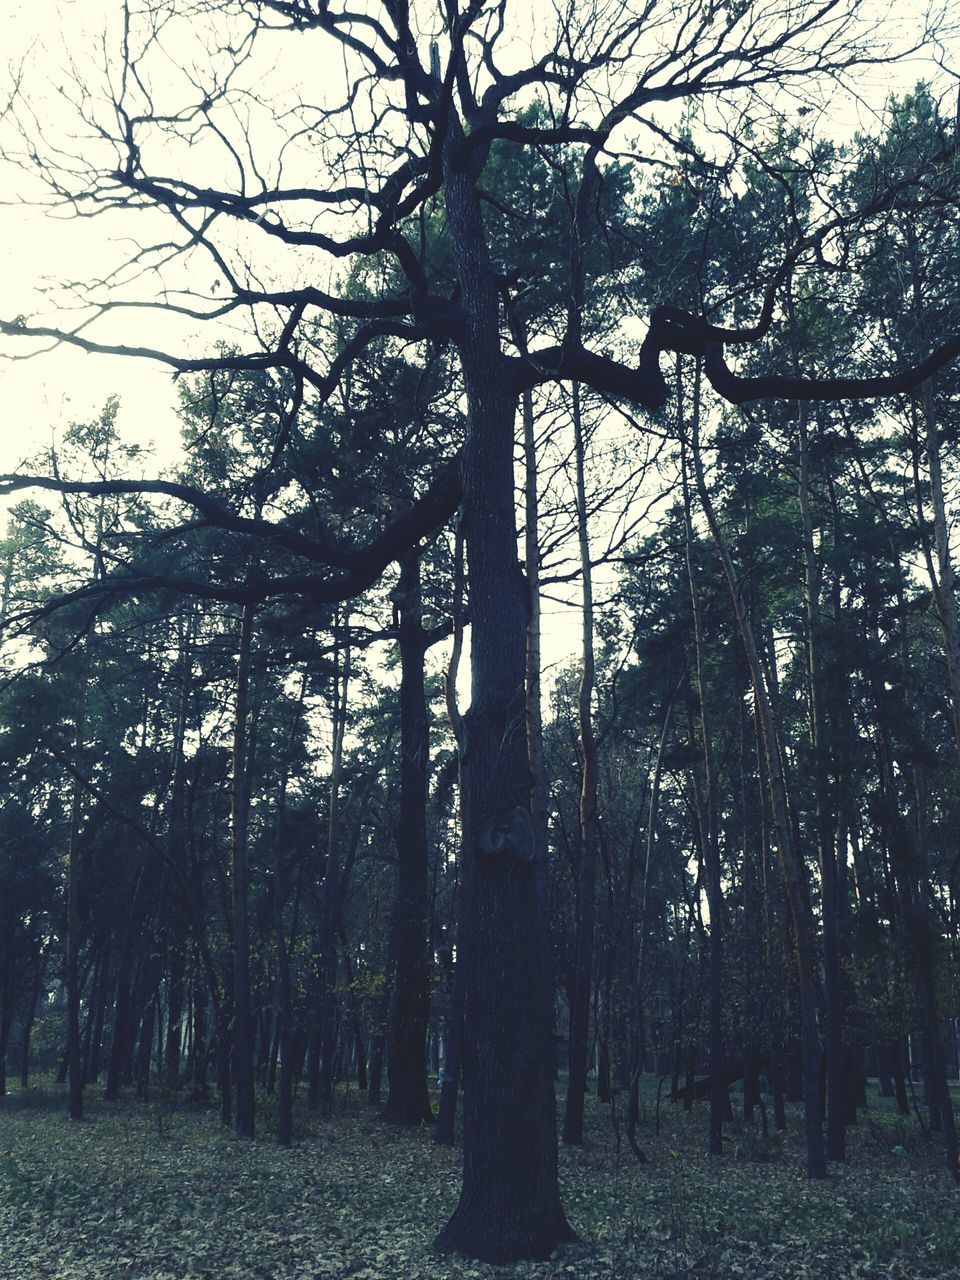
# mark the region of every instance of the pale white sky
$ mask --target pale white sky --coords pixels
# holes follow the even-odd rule
[[[158,471],[176,457],[175,387],[169,370],[148,361],[86,355],[62,347],[25,362],[2,359],[16,348],[0,343],[0,470],[13,470],[26,456],[46,446],[69,421],[92,419],[110,394],[120,394],[122,429],[139,442],[157,441],[158,457],[144,469]],[[129,248],[128,236],[151,237],[150,228],[122,218],[77,220],[51,217],[18,202],[35,194],[28,179],[12,166],[0,166],[0,316],[46,311],[49,320],[63,319],[64,312],[51,312],[41,292],[46,282],[103,276]],[[123,8],[118,0],[2,0],[4,48],[0,63],[14,67],[24,60],[25,78],[56,128],[64,128],[64,104],[58,94],[60,71],[69,55],[82,71],[92,71],[105,25],[115,33]],[[187,352],[209,346],[210,330],[189,322],[170,325],[139,311],[112,325],[111,339]],[[321,43],[308,37],[277,37],[277,56],[283,54],[283,78],[287,84],[300,77],[332,82],[343,76],[342,64],[318,65],[315,59]],[[891,89],[908,86],[934,70],[930,61],[914,58],[908,64],[861,75],[857,82],[868,106],[879,105]],[[832,113],[833,126],[854,124],[858,107],[849,101]],[[909,0],[896,8],[903,17],[919,16],[921,6]],[[170,51],[189,60],[197,55],[196,48]],[[523,4],[518,10],[529,23],[531,7]],[[0,109],[6,99],[6,89],[0,89]]]
[[[52,433],[70,421],[95,415],[108,395],[117,392],[122,400],[122,425],[141,441],[158,440],[163,462],[175,454],[174,387],[170,372],[151,362],[85,355],[61,348],[21,364],[1,358],[17,348],[0,342],[0,469],[11,469],[28,453],[47,444]],[[50,216],[17,202],[37,194],[27,178],[15,168],[0,165],[0,313],[5,317],[45,310],[48,320],[63,322],[64,312],[51,312],[39,290],[58,280],[103,275],[129,248],[128,236],[147,237],[136,217],[81,220]],[[100,42],[105,29],[116,39],[123,8],[120,0],[2,0],[4,47],[0,67],[25,66],[25,80],[43,108],[62,123],[64,116],[57,94],[66,57],[75,59],[79,72],[95,76],[97,63],[103,64]],[[110,338],[159,347],[166,336],[172,350],[187,350],[210,341],[210,326],[168,325],[140,312],[110,327]],[[332,81],[342,78],[342,65],[317,65],[316,56],[325,44],[310,38],[273,37],[283,57],[283,79],[287,85],[302,77]],[[875,105],[897,84],[908,86],[933,69],[929,60],[915,58],[903,66],[858,74],[858,89]],[[832,109],[833,125],[855,123],[857,106],[847,102]],[[916,0],[907,0],[895,7],[901,15],[918,16],[924,7]],[[172,50],[189,62],[197,49]],[[530,5],[522,5],[519,10],[529,22]]]

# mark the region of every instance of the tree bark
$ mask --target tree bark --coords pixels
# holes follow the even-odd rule
[[[394,925],[395,951],[395,990],[391,1016],[388,1067],[389,1090],[384,1113],[386,1120],[411,1126],[433,1120],[427,1087],[425,1045],[429,1008],[430,965],[427,950],[428,880],[427,811],[428,790],[429,729],[424,677],[424,660],[427,644],[422,621],[419,548],[411,548],[401,557],[399,581],[396,594],[399,618],[398,633],[401,667],[400,704],[401,739],[399,827],[397,833],[398,864]]]
[[[798,403],[799,476],[798,487],[804,570],[804,595],[810,743],[814,760],[815,825],[821,884],[823,936],[827,1119],[826,1151],[828,1159],[845,1160],[845,1128],[846,1094],[842,1026],[843,1012],[837,859],[847,851],[837,849],[828,790],[830,748],[828,740],[822,652],[820,596],[821,576],[814,545],[814,527],[810,489],[810,462],[806,405]],[[792,332],[794,373],[800,376],[792,293],[788,290],[787,303]]]
[[[693,434],[692,451],[697,490],[726,578],[750,674],[763,740],[775,840],[792,925],[800,992],[803,1093],[807,1155],[807,1171],[810,1178],[826,1177],[826,1156],[821,1124],[819,1079],[820,1045],[817,1024],[815,962],[807,902],[802,883],[802,870],[795,848],[786,790],[780,737],[750,618],[745,609],[735,568],[706,487],[697,437]],[[696,433],[696,413],[693,424]]]
[[[462,1065],[466,979],[465,947],[467,943],[467,921],[469,908],[462,852],[458,869],[459,907],[455,953],[451,951],[453,966],[453,976],[444,1028],[444,1061],[434,1138],[437,1144],[451,1146],[454,1142],[456,1109]],[[464,541],[461,517],[456,524],[454,552],[453,644],[445,679],[446,707],[451,730],[456,740],[459,766],[461,846],[469,826],[465,814],[466,798],[463,783],[464,726],[457,702],[456,688],[464,635]]]
[[[339,912],[340,866],[340,794],[350,681],[350,645],[341,648],[338,635],[332,714],[331,761],[326,846],[315,947],[315,960],[317,968],[317,995],[314,1027],[311,1033],[308,1055],[309,1075],[307,1107],[329,1111],[333,1097],[337,1007],[335,993],[337,958],[335,927]],[[343,620],[345,629],[350,623],[347,616]]]
[[[710,936],[708,994],[708,1017],[711,1083],[710,1094],[709,1149],[710,1156],[721,1156],[723,1152],[723,1120],[728,1098],[725,1070],[722,1013],[723,981],[723,901],[721,879],[721,863],[718,840],[711,722],[708,710],[702,610],[693,557],[693,533],[685,446],[681,446],[681,460],[685,523],[686,561],[693,622],[695,664],[699,707],[704,786],[702,791],[695,775],[695,791],[700,818],[699,822],[706,874],[707,897],[710,915]],[[682,384],[678,376],[678,414],[682,417]],[[694,413],[699,413],[699,396],[694,403]]]
[[[579,385],[574,383],[572,389],[572,417],[574,437],[577,526],[582,589],[581,632],[581,675],[577,701],[581,774],[579,809],[579,837],[578,916],[575,948],[573,1001],[570,1016],[569,1070],[563,1133],[564,1143],[581,1144],[583,1140],[583,1123],[589,1041],[589,1019],[593,972],[596,907],[596,873],[599,841],[597,804],[598,782],[598,753],[593,724],[592,703],[595,680],[593,593],[586,508],[585,475],[585,450]]]
[[[248,841],[247,834],[249,798],[247,727],[254,606],[246,604],[241,615],[235,697],[232,762],[231,809],[231,879],[233,926],[233,1036],[232,1049],[235,1098],[235,1128],[239,1136],[253,1139],[255,1131],[255,1088],[253,1058],[253,1028],[250,999],[248,893]]]
[[[471,885],[467,928],[464,1057],[464,1173],[459,1206],[436,1240],[439,1248],[494,1262],[547,1257],[561,1241],[572,1236],[559,1201],[553,1079],[547,997],[543,987],[525,726],[525,587],[518,567],[513,468],[515,397],[502,373],[496,279],[487,254],[475,183],[481,158],[463,150],[463,132],[451,121],[443,154],[446,207],[465,317],[460,349],[469,412],[463,468],[463,514],[470,576],[472,703],[464,721],[463,785],[465,805],[464,874]]]
[[[542,960],[544,989],[548,999],[552,1041],[555,1034],[555,980],[550,933],[548,889],[549,825],[549,792],[543,744],[541,668],[541,616],[538,475],[533,397],[531,390],[526,388],[521,398],[524,468],[524,561],[527,597],[525,696],[527,748],[531,779],[531,818],[534,832],[536,894],[544,947]],[[515,330],[520,350],[526,352],[526,334],[522,321],[518,321]]]
[[[72,790],[70,828],[67,863],[67,937],[66,960],[67,1012],[67,1057],[69,1088],[69,1115],[72,1120],[82,1120],[84,1107],[79,1018],[80,995],[78,966],[79,950],[79,905],[80,885],[79,846],[81,811],[81,790],[79,782],[74,778]],[[76,751],[82,750],[84,735],[86,693],[89,673],[89,654],[84,650],[75,739]]]

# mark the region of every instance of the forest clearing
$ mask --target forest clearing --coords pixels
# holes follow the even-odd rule
[[[560,1164],[561,1194],[583,1242],[566,1246],[552,1260],[495,1266],[436,1254],[427,1239],[457,1202],[460,1152],[434,1145],[429,1128],[398,1129],[385,1123],[354,1091],[338,1096],[332,1117],[314,1122],[298,1111],[298,1141],[287,1151],[273,1143],[246,1144],[219,1126],[215,1114],[167,1099],[94,1106],[82,1127],[62,1125],[62,1098],[50,1087],[6,1098],[0,1123],[0,1272],[6,1280],[402,1280],[735,1280],[949,1280],[960,1273],[960,1218],[954,1193],[912,1125],[874,1098],[850,1139],[851,1163],[820,1185],[802,1176],[797,1109],[791,1108],[791,1135],[766,1141],[755,1132],[736,1131],[720,1163],[704,1153],[704,1115],[661,1103],[661,1137],[654,1138],[656,1086],[646,1081],[641,1137],[649,1162],[641,1166],[624,1140],[618,1153],[610,1112],[593,1099],[587,1109],[593,1138],[584,1149],[565,1149]]]

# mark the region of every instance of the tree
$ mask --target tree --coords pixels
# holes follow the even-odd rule
[[[314,522],[312,532],[250,513],[252,490],[296,447],[297,413],[304,402],[329,400],[363,350],[383,338],[455,348],[467,409],[467,431],[460,472],[470,586],[472,703],[463,721],[464,865],[467,893],[464,1182],[460,1203],[438,1239],[439,1245],[493,1261],[544,1256],[571,1234],[558,1198],[551,1052],[539,922],[524,721],[525,584],[518,568],[513,479],[514,416],[524,390],[550,381],[573,381],[655,413],[670,396],[660,357],[680,351],[702,359],[703,376],[721,398],[737,405],[765,396],[808,401],[893,394],[913,388],[960,353],[960,335],[948,336],[927,357],[896,373],[820,378],[734,371],[723,351],[760,343],[779,317],[784,288],[800,262],[817,261],[829,237],[890,207],[888,192],[836,218],[828,211],[796,226],[786,251],[751,283],[757,319],[738,328],[727,325],[731,305],[657,305],[638,350],[621,340],[614,355],[589,348],[587,248],[603,234],[596,217],[607,151],[617,152],[635,126],[684,149],[657,109],[684,102],[710,109],[720,100],[746,113],[767,94],[845,75],[878,56],[852,2],[700,6],[676,16],[666,3],[634,11],[573,2],[529,35],[536,48],[529,62],[514,62],[503,3],[433,6],[383,0],[362,11],[309,0],[205,0],[125,9],[103,88],[65,90],[87,135],[78,158],[34,136],[29,109],[18,91],[10,119],[29,135],[20,156],[59,200],[80,209],[163,212],[171,232],[136,255],[139,266],[204,264],[224,301],[201,295],[157,304],[188,319],[246,321],[252,338],[248,349],[185,355],[97,338],[97,325],[132,301],[122,292],[91,300],[86,322],[69,331],[12,317],[0,329],[16,341],[59,339],[88,350],[157,358],[177,372],[252,370],[278,383],[276,434],[249,482],[227,499],[183,485],[152,485],[224,528],[297,549],[321,569],[313,573],[202,581],[125,568],[95,592],[142,592],[167,586],[242,605],[295,591],[327,604],[357,594],[460,501],[459,484],[439,479],[404,516],[364,545],[343,545]],[[567,259],[554,263],[569,298],[561,335],[531,331],[524,350],[511,345],[500,304],[524,277],[517,239],[496,252],[486,231],[484,170],[493,142],[505,139],[549,154],[557,146],[581,148]],[[284,115],[265,113],[262,134],[234,104],[257,104],[261,56],[280,31],[335,49],[346,71],[341,93],[315,105],[305,91]],[[378,260],[382,292],[361,300],[317,283],[320,260],[345,261],[362,254]],[[446,219],[451,277],[432,263],[423,225],[434,208]],[[771,782],[780,776],[773,722],[763,715]],[[777,804],[777,843],[789,863],[789,815]],[[525,123],[517,110],[535,97],[544,103],[544,123]],[[197,48],[196,71],[157,66],[174,47],[185,66]],[[274,145],[282,121],[294,122],[286,145]],[[268,248],[263,273],[251,261],[262,245]],[[289,276],[274,249],[297,261]]]

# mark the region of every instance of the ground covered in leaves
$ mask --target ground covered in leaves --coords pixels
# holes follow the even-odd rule
[[[353,1095],[339,1098],[332,1118],[301,1117],[296,1145],[286,1151],[269,1138],[244,1143],[220,1128],[216,1112],[162,1098],[143,1104],[88,1101],[88,1118],[76,1125],[67,1120],[63,1092],[50,1088],[0,1098],[0,1277],[4,1280],[515,1280],[748,1277],[752,1280],[960,1277],[960,1197],[915,1129],[875,1102],[850,1138],[850,1159],[823,1184],[809,1184],[803,1175],[797,1115],[783,1141],[731,1127],[722,1161],[705,1157],[705,1115],[662,1105],[659,1137],[654,1132],[654,1098],[646,1097],[641,1137],[649,1161],[641,1166],[625,1142],[619,1143],[609,1108],[590,1102],[587,1147],[561,1151],[562,1194],[568,1215],[583,1239],[548,1262],[495,1267],[433,1254],[429,1242],[457,1202],[460,1153],[433,1146],[429,1130],[397,1132]],[[269,1102],[259,1110],[261,1130],[270,1131]]]

